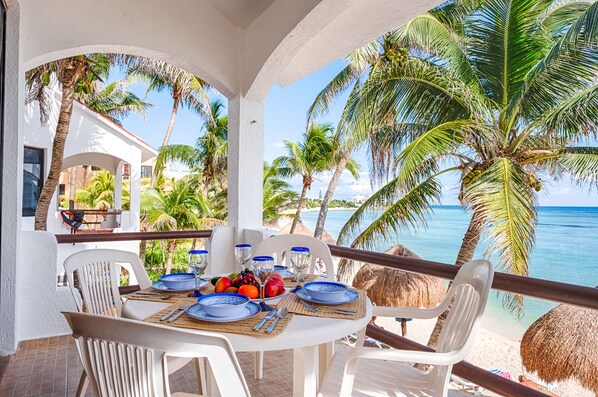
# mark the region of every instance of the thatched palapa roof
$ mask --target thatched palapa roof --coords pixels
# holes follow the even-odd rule
[[[313,237],[314,233],[311,229],[299,220],[295,229],[294,234],[299,234]],[[321,240],[327,244],[336,244],[336,240],[324,229]],[[280,229],[280,234],[289,234],[292,225],[292,221],[291,221]]]
[[[417,273],[408,272],[379,265],[365,264],[354,277],[352,285],[366,291],[371,301],[377,305],[384,306],[427,308],[436,306],[444,297],[446,293],[446,287],[440,279],[430,276]],[[387,254],[420,259],[416,254],[401,245],[395,245],[384,252]]]
[[[561,304],[534,322],[525,333],[521,341],[520,350],[523,364],[528,371],[537,371],[538,376],[546,382],[560,381],[570,378],[576,378],[585,387],[591,390],[598,395],[598,310]]]

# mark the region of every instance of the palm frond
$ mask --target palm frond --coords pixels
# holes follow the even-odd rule
[[[491,253],[498,255],[498,268],[505,272],[521,276],[528,276],[528,264],[530,252],[535,240],[535,225],[537,217],[536,208],[536,198],[533,190],[530,185],[528,176],[522,168],[507,158],[501,158],[480,174],[466,187],[465,199],[475,211],[479,212],[485,224]],[[510,309],[522,313],[522,297],[514,295],[505,295],[504,304]]]

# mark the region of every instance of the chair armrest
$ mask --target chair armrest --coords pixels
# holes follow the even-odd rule
[[[379,349],[363,347],[355,347],[349,354],[347,358],[347,366],[352,361],[360,359],[373,359],[402,362],[417,363],[435,365],[452,365],[464,359],[460,351],[456,350],[442,353],[405,350],[383,349]]]
[[[438,306],[434,308],[424,309],[406,308],[398,307],[394,307],[374,306],[372,314],[373,316],[386,317],[414,318],[417,319],[428,319],[437,317],[444,311],[442,306]]]

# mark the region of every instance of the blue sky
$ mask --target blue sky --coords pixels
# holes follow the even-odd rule
[[[265,122],[264,159],[270,163],[274,158],[284,154],[283,140],[299,141],[306,126],[306,112],[316,95],[344,66],[344,60],[338,60],[287,87],[273,86],[265,101]],[[172,99],[168,92],[150,92],[145,100],[156,105],[147,112],[145,121],[137,115],[133,115],[123,120],[124,127],[156,147],[160,146],[169,121],[172,108]],[[595,190],[590,193],[588,189],[575,186],[567,179],[559,182],[549,181],[539,197],[539,204],[545,206],[598,206],[598,195]],[[343,175],[334,197],[347,198],[358,196],[370,196],[371,190],[368,174],[367,158],[364,149],[355,154],[356,159],[361,165],[361,177],[356,181],[347,173]],[[197,115],[185,109],[179,109],[170,143],[176,143],[193,145],[200,132],[202,121]],[[456,179],[447,177],[442,180],[444,189],[443,194],[444,198],[442,204],[456,205]],[[307,196],[316,198],[326,190],[330,174],[320,175]],[[341,99],[331,107],[328,114],[322,117],[321,121],[336,124],[342,109],[345,97]],[[145,96],[145,87],[139,83],[128,88],[141,97]],[[110,77],[110,81],[122,78],[122,72],[115,70]],[[296,190],[300,192],[300,178],[295,178],[290,181]],[[226,98],[220,96],[225,104]]]

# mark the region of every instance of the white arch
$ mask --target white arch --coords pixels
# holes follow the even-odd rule
[[[113,0],[85,1],[57,0],[50,1],[20,0],[21,32],[22,51],[25,69],[29,69],[45,62],[76,54],[95,52],[114,52],[147,56],[163,60],[181,67],[203,78],[228,97],[238,91],[237,60],[238,31],[235,26],[218,11],[209,1],[177,1],[175,7],[171,1],[153,0]]]

